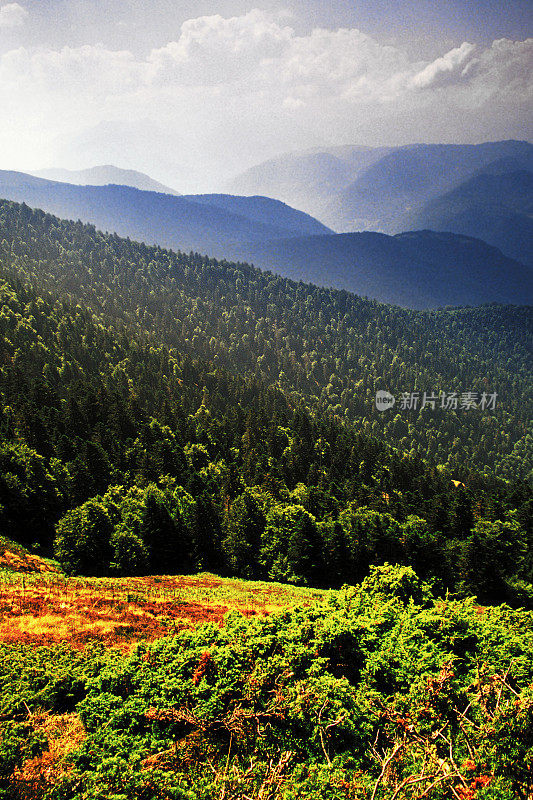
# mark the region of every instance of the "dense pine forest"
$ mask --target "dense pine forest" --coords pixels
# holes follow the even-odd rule
[[[150,247],[8,202],[0,202],[0,533],[0,593],[0,799],[5,800],[363,800],[530,800],[533,783],[533,592],[530,403],[530,308],[495,305],[418,313],[263,273],[253,267]],[[391,410],[377,411],[374,397],[382,389],[399,399]],[[474,403],[441,408],[441,392],[472,398]],[[12,572],[16,560],[43,572]],[[420,401],[410,409],[399,398],[404,392]],[[422,408],[424,392],[438,399]]]
[[[476,595],[480,602],[533,606],[531,547],[530,436],[530,308],[496,306],[416,312],[378,304],[344,292],[299,284],[252,268],[142,245],[12,203],[0,203],[0,254],[2,309],[0,318],[1,466],[0,500],[3,530],[13,539],[56,556],[68,574],[131,575],[208,570],[235,576],[330,587],[361,581],[373,565],[389,562],[411,566],[434,591]],[[494,409],[395,408],[383,413],[374,408],[377,391],[497,393]]]
[[[0,0],[0,741],[0,800],[533,800],[533,145],[531,134],[533,40],[531,2],[328,0],[200,0]]]

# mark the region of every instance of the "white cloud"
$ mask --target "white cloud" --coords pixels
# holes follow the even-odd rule
[[[0,28],[14,28],[23,25],[28,15],[27,10],[18,3],[9,3],[0,6]]]
[[[100,46],[87,46],[77,48],[64,47],[60,50],[40,50],[32,52],[25,48],[10,51],[4,55],[0,61],[0,78],[3,84],[18,85],[19,89],[30,88],[34,91],[48,91],[51,97],[66,94],[74,99],[76,93],[80,91],[86,95],[106,95],[110,93],[122,92],[137,86],[144,72],[143,65],[136,62],[132,54],[127,51],[109,51]]]
[[[426,89],[444,86],[459,82],[463,79],[468,77],[470,66],[474,63],[472,56],[476,49],[475,45],[465,42],[459,47],[451,50],[443,56],[438,58],[429,64],[422,70],[412,77],[412,86],[421,89]]]
[[[159,81],[177,81],[181,83],[219,83],[235,80],[254,69],[265,59],[278,58],[289,44],[295,35],[290,27],[282,27],[258,9],[238,17],[224,18],[220,15],[206,16],[187,21],[182,26],[179,39],[151,52],[148,60],[153,68],[153,79]]]
[[[397,71],[405,68],[408,62],[403,54],[398,49],[388,46],[382,46],[369,36],[356,29],[341,29],[334,31],[316,28],[309,36],[292,38],[291,46],[280,65],[281,76],[287,84],[308,84],[345,90],[362,79],[366,79],[374,85],[378,85]]]
[[[480,54],[476,67],[476,76],[481,84],[483,84],[492,96],[502,96],[506,94],[510,101],[524,101],[532,97],[533,87],[533,37],[517,43],[506,39],[495,40],[492,45]]]
[[[304,36],[297,35],[286,17],[255,10],[237,17],[206,16],[184,22],[177,39],[142,56],[101,46],[65,47],[58,50],[19,48],[0,57],[0,102],[5,110],[0,142],[5,159],[15,153],[26,153],[31,136],[38,132],[40,146],[31,153],[54,161],[63,160],[64,149],[53,154],[55,141],[79,142],[79,158],[83,159],[87,130],[96,132],[91,137],[91,159],[112,160],[117,152],[132,153],[129,166],[149,169],[155,160],[179,163],[181,176],[185,167],[204,187],[219,167],[219,177],[280,151],[338,142],[390,142],[511,137],[527,124],[524,108],[531,99],[533,40],[518,42],[502,39],[485,48],[467,42],[428,61],[415,61],[397,46],[385,45],[357,29],[316,29]],[[142,141],[133,131],[143,130],[144,120],[156,120],[164,134],[156,148],[146,135],[146,160],[139,164]]]

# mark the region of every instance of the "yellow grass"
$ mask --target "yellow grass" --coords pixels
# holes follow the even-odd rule
[[[206,573],[194,576],[152,576],[133,578],[68,578],[60,573],[0,571],[0,641],[8,642],[21,641],[38,644],[46,644],[67,641],[76,646],[83,646],[90,640],[97,640],[109,645],[129,646],[140,639],[151,640],[207,621],[222,625],[226,613],[236,611],[248,616],[269,615],[285,608],[318,603],[325,592],[276,584],[229,579]]]
[[[55,784],[67,768],[65,760],[68,755],[79,747],[86,735],[82,722],[76,713],[53,715],[46,712],[32,714],[32,723],[35,730],[42,732],[46,737],[49,746],[41,755],[24,762],[20,769],[15,769],[12,780],[12,785],[16,792],[16,796],[24,800],[38,800],[50,786]]]

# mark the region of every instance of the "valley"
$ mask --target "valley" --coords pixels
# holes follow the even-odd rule
[[[220,195],[179,196],[121,185],[74,185],[3,171],[0,181],[0,398],[0,793],[8,800],[348,800],[434,797],[438,800],[529,800],[533,783],[529,761],[533,635],[531,352],[530,266],[467,234],[417,230],[391,235],[373,232],[335,234],[318,220],[273,198]],[[509,214],[522,214],[527,193],[497,171],[494,192],[508,186]],[[382,409],[376,399],[384,394],[395,401]],[[473,194],[460,187],[455,204]]]
[[[533,800],[533,32],[530,0],[429,2],[422,0],[296,0],[172,2],[168,0],[0,0],[0,800]]]

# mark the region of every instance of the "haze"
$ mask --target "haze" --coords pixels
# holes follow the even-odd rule
[[[500,4],[454,0],[445,4],[416,0],[392,4],[374,0],[322,2],[238,2],[186,2],[123,0],[25,0],[0,3],[0,98],[4,118],[0,133],[0,168],[32,170],[55,166],[76,169],[107,163],[143,171],[183,192],[215,191],[248,166],[287,151],[340,144],[382,145],[415,142],[476,142],[511,138],[531,139],[533,42],[530,0]]]

